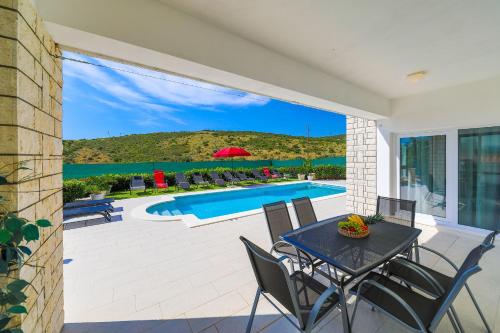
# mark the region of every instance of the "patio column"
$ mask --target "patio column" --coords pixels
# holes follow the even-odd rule
[[[28,314],[20,316],[23,332],[60,332],[64,323],[63,302],[62,188],[62,62],[57,57],[60,53],[50,35],[46,32],[42,20],[36,11],[30,0],[0,0],[0,169],[0,174],[6,175],[21,161],[30,169],[16,172],[7,178],[9,184],[0,186],[0,195],[7,199],[8,209],[29,220],[45,218],[52,222],[53,227],[43,229],[39,242],[29,244],[33,252],[29,262],[38,266],[38,268],[25,265],[19,273],[22,278],[31,282],[34,287],[26,287]]]
[[[377,144],[376,140],[377,136],[377,131],[376,122],[357,117],[347,116],[346,121],[346,185],[347,189],[346,200],[346,211],[358,214],[367,215],[375,213],[376,209],[377,191]]]

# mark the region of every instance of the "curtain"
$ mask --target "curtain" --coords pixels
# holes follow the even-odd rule
[[[485,229],[498,230],[500,225],[500,127],[482,128],[459,130],[459,224],[477,227]]]

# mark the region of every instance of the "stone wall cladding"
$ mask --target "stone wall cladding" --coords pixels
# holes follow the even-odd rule
[[[376,122],[357,117],[347,116],[346,121],[346,185],[347,189],[346,198],[346,210],[358,214],[367,215],[375,213],[376,209],[377,193],[376,174],[377,176],[377,145],[376,141],[377,131]]]
[[[20,317],[25,333],[60,332],[64,323],[63,308],[62,194],[62,62],[58,57],[61,53],[43,26],[42,20],[29,0],[0,0],[0,167],[4,167],[3,171],[9,171],[13,164],[24,162],[30,170],[15,173],[8,179],[15,184],[0,187],[0,194],[8,199],[9,209],[30,220],[45,218],[50,219],[54,227],[43,229],[40,240],[36,243],[30,243],[34,253],[28,262],[36,264],[38,268],[26,265],[20,270],[21,277],[31,282],[35,288],[28,287],[27,314]]]

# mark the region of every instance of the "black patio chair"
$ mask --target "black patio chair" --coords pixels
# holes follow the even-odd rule
[[[231,172],[227,171],[223,173],[224,176],[228,182],[236,183],[241,181],[240,179],[234,176],[233,175]]]
[[[194,183],[198,186],[205,186],[209,185],[209,182],[204,180],[202,175],[199,173],[193,173],[192,175],[192,179]]]
[[[309,333],[318,323],[343,302],[343,293],[336,293],[337,287],[334,285],[328,287],[301,271],[295,271],[289,272],[282,261],[286,259],[286,255],[278,259],[243,237],[240,237],[246,248],[258,285],[257,290],[246,330],[246,333],[250,333],[258,303],[261,295],[265,298],[296,328],[300,331]],[[288,310],[298,321],[298,325],[276,305],[273,300],[275,300]]]
[[[267,182],[268,178],[258,171],[254,169],[254,170],[251,171],[252,174],[255,178],[256,179],[260,181]]]
[[[415,226],[415,219],[416,201],[415,201],[378,196],[377,200],[377,204],[376,213],[381,215],[384,217],[384,221],[397,224],[403,225],[414,228]],[[417,263],[419,260],[419,254],[418,249],[415,252]],[[404,250],[401,254],[407,256],[409,252],[408,250]],[[418,245],[418,238],[414,244],[414,245]]]
[[[185,190],[187,190],[190,188],[190,184],[189,182],[183,173],[176,173],[175,176],[175,180],[176,186],[177,188],[181,188]]]
[[[316,215],[309,197],[301,197],[303,198],[292,199],[292,203],[299,223],[301,227],[302,227],[311,223],[314,223],[318,221]]]
[[[318,221],[313,207],[311,202],[308,197],[301,197],[303,198],[292,199],[292,203],[294,207],[295,213],[300,226],[303,227],[309,224],[314,223]],[[337,280],[339,275],[336,268],[333,267],[334,274]],[[330,269],[331,269],[330,265],[327,265],[328,272],[330,275]]]
[[[130,190],[130,194],[135,190],[143,190],[145,193],[146,189],[146,186],[144,180],[145,179],[141,176],[132,176],[130,180],[129,188]]]
[[[255,178],[247,176],[244,172],[235,172],[236,177],[237,177],[243,181],[254,181],[255,179]]]
[[[265,214],[266,220],[270,234],[271,240],[273,244],[270,251],[271,253],[275,252],[280,255],[287,255],[293,263],[298,263],[301,269],[305,267],[311,267],[314,275],[314,269],[322,264],[323,262],[296,248],[290,244],[280,239],[280,235],[292,230],[293,230],[292,224],[286,203],[282,201],[263,205],[263,209]]]
[[[402,281],[408,285],[421,291],[435,298],[442,297],[445,290],[449,289],[453,282],[453,278],[416,262],[400,257],[390,261],[384,268],[384,272],[388,275],[396,278]],[[492,332],[469,286],[466,282],[464,285],[488,332]],[[413,248],[417,247],[438,256],[450,265],[454,270],[458,272],[459,268],[448,258],[442,254],[434,250],[424,246],[416,245]],[[496,232],[492,232],[486,236],[481,245],[484,253],[494,247]],[[424,278],[420,277],[423,273],[426,277]],[[440,287],[436,290],[435,286]]]
[[[213,171],[208,174],[210,178],[211,178],[214,183],[215,184],[219,186],[225,186],[226,184],[226,182],[221,178],[220,177],[218,173],[214,171]]]
[[[355,315],[360,301],[364,301],[388,315],[413,331],[422,332],[434,332],[445,314],[448,315],[455,332],[463,332],[462,326],[452,304],[458,294],[465,284],[469,277],[481,270],[478,264],[485,248],[481,245],[471,251],[453,278],[451,284],[441,292],[441,296],[434,299],[429,298],[394,280],[384,275],[372,271],[362,280],[352,288],[351,292],[357,295],[356,301],[350,323],[354,324]],[[436,292],[441,288],[429,275],[419,270],[414,271],[431,284]]]
[[[378,196],[377,201],[377,213],[383,216],[385,221],[388,222],[404,225],[410,227],[414,227],[415,223],[415,217],[416,201],[415,201]]]

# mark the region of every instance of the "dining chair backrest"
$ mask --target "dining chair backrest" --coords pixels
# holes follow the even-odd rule
[[[297,307],[298,301],[296,298],[296,293],[290,280],[288,270],[281,261],[242,236],[239,238],[244,244],[246,248],[257,282],[262,291],[270,294],[277,300],[289,311],[294,315],[297,316]]]
[[[495,247],[494,244],[496,236],[498,232],[496,231],[492,231],[486,236],[482,243],[483,247],[483,253],[488,251]]]
[[[384,220],[388,222],[405,225],[410,227],[414,227],[415,223],[415,217],[416,201],[407,200],[403,199],[398,199],[379,196],[377,200],[377,208],[376,212],[384,217]]]
[[[469,251],[471,252],[468,255],[454,277],[450,285],[443,296],[439,299],[440,305],[430,325],[431,329],[430,331],[434,331],[434,329],[439,323],[441,319],[447,312],[458,294],[465,284],[468,278],[482,269],[478,265],[484,250],[482,244]]]
[[[292,224],[286,203],[282,201],[277,202],[263,205],[263,208],[270,233],[272,242],[275,243],[281,240],[280,239],[279,236],[286,232],[293,230]]]
[[[317,218],[313,207],[309,197],[301,197],[303,198],[292,199],[292,203],[300,226],[302,227],[309,224],[317,222]]]

